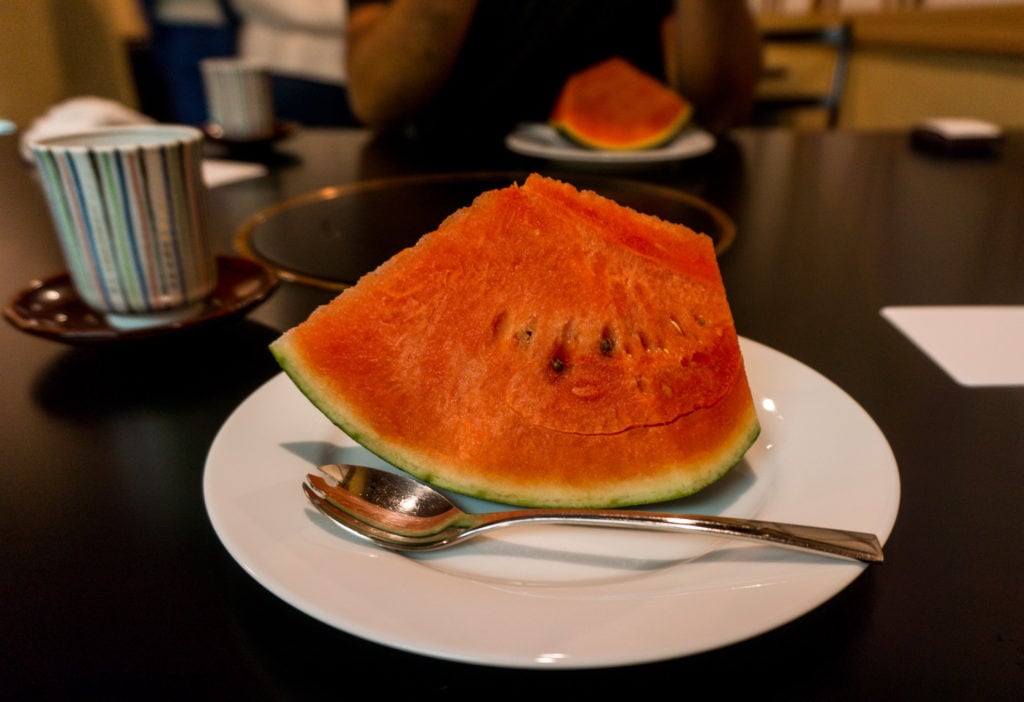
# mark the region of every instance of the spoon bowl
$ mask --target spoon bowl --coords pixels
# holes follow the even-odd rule
[[[628,510],[553,509],[521,509],[488,513],[468,513],[461,510],[439,491],[407,475],[354,464],[330,464],[319,467],[327,477],[308,474],[302,488],[312,505],[332,521],[347,530],[384,548],[399,551],[430,551],[452,546],[489,531],[518,524],[563,524],[697,533],[765,542],[785,547],[843,558],[877,563],[883,561],[882,550],[876,535],[860,532],[759,520]]]

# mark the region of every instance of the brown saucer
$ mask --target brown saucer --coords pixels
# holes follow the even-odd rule
[[[266,299],[278,284],[277,277],[266,266],[242,258],[217,256],[218,278],[215,289],[199,306],[196,313],[182,320],[136,329],[120,329],[112,326],[104,316],[88,307],[79,297],[66,272],[41,280],[34,281],[14,298],[4,310],[4,317],[14,326],[27,333],[70,344],[95,344],[152,338],[180,331],[198,328],[245,314]]]
[[[212,123],[204,123],[201,128],[207,139],[214,143],[231,148],[254,148],[265,147],[292,136],[298,129],[298,123],[286,121],[279,121],[275,124],[273,132],[269,136],[250,139],[233,139],[225,137],[219,125]]]

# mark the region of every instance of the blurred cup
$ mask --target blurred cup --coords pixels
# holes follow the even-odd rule
[[[225,139],[243,141],[266,139],[274,134],[276,120],[272,97],[270,72],[264,67],[245,59],[217,57],[202,60],[200,64],[211,126]]]
[[[30,144],[73,285],[83,301],[118,328],[136,328],[167,323],[192,316],[215,287],[217,270],[207,231],[206,187],[201,175],[202,132],[192,127],[172,125],[102,127],[83,132],[37,140]]]

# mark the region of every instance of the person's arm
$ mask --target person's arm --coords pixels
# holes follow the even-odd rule
[[[713,131],[720,132],[749,120],[761,67],[761,44],[759,30],[745,0],[674,0],[674,18],[666,27],[666,70],[670,84],[695,105],[696,119]]]
[[[476,7],[476,0],[396,0],[389,4],[361,5],[352,9],[348,24],[348,91],[352,108],[357,117],[369,126],[383,128],[400,123],[416,113],[444,83],[455,62]]]

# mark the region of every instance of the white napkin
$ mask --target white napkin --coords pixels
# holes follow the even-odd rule
[[[880,313],[957,382],[966,386],[1011,386],[1024,385],[1024,306],[907,306],[883,308]]]
[[[212,188],[240,181],[263,176],[268,172],[266,166],[256,163],[218,159],[203,159],[202,170],[204,181],[208,187]]]
[[[67,134],[99,127],[155,123],[152,119],[116,101],[93,96],[84,96],[69,99],[54,106],[41,116],[35,119],[20,137],[20,150],[23,158],[31,163],[33,159],[29,144],[34,140]]]

